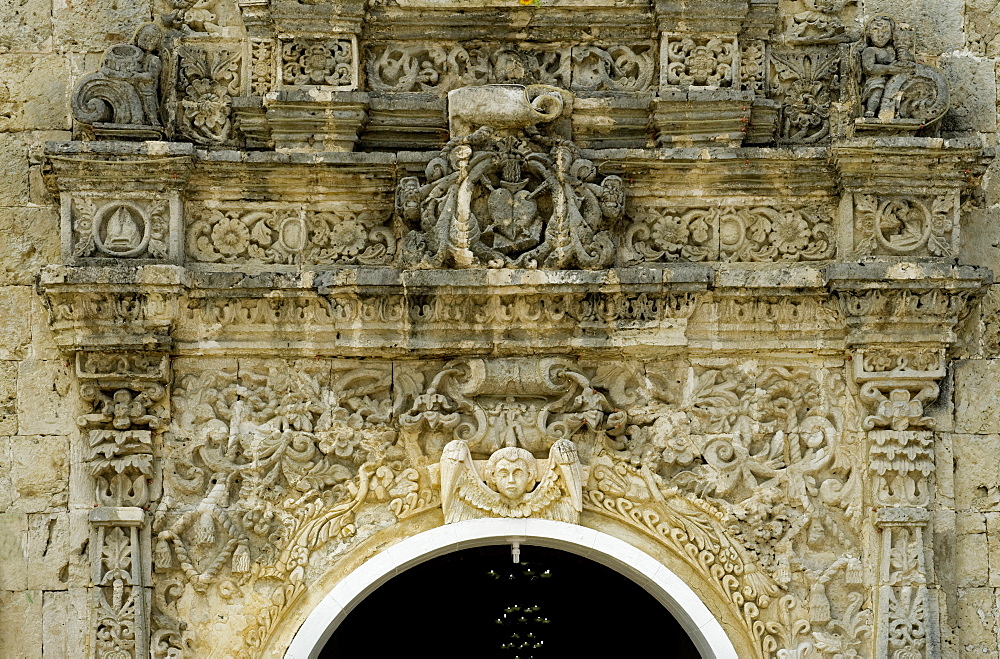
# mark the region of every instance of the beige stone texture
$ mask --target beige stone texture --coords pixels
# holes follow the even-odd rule
[[[960,588],[958,606],[959,649],[961,657],[983,657],[992,656],[998,646],[997,600],[995,590],[988,588]]]
[[[8,0],[0,4],[0,51],[44,52],[51,47],[50,39],[52,31],[51,12],[52,0]]]
[[[1000,360],[963,360],[955,362],[955,431],[962,433],[989,433],[1000,432],[1000,401],[990,396],[985,396],[981,394],[1000,374]]]
[[[58,258],[59,250],[58,223],[59,213],[53,208],[43,207],[0,208],[0,226],[10,227],[0,235],[0,284],[25,286],[33,284],[35,277],[32,273],[37,272],[42,265]]]
[[[958,511],[983,511],[1000,509],[1000,462],[989,457],[1000,454],[1000,435],[988,435],[954,434],[956,499],[955,506]]]
[[[63,591],[47,591],[42,593],[43,600],[42,613],[42,621],[43,643],[42,654],[44,658],[55,657],[67,657],[79,651],[82,646],[71,643],[69,634],[72,627],[72,622],[70,606],[70,593]]]
[[[24,309],[30,309],[34,295],[30,288],[22,286],[9,286],[0,289],[0,341],[2,345],[0,349],[0,358],[7,360],[22,358],[27,350],[31,335],[30,320],[30,315],[25,316]]]
[[[43,646],[43,592],[22,589],[17,591],[0,590],[0,638],[3,642],[4,656],[13,659],[41,659]]]
[[[23,590],[27,587],[28,577],[27,546],[27,515],[22,513],[0,513],[0,590]]]
[[[965,23],[969,50],[974,53],[994,58],[1000,55],[1000,7],[995,0],[966,0]]]
[[[0,131],[49,130],[66,130],[70,128],[68,102],[71,86],[69,60],[62,54],[1,54],[0,59],[0,86],[8,91],[5,95],[10,99],[5,109],[0,107]]]
[[[110,45],[130,41],[137,27],[152,18],[151,3],[147,0],[138,0],[134,2],[118,2],[114,0],[53,0],[54,42],[59,49],[102,51]]]
[[[18,374],[18,415],[19,433],[25,435],[67,435],[75,430],[76,412],[71,404],[69,396],[74,389],[70,366],[64,360],[25,360],[20,363]]]
[[[12,485],[16,494],[12,509],[25,512],[42,512],[58,506],[65,505],[67,501],[69,468],[68,451],[68,441],[66,437],[50,436],[15,436],[10,439],[11,464],[13,471]]]
[[[31,567],[28,577],[28,588],[46,591],[66,590],[68,586],[70,553],[69,548],[69,514],[65,512],[55,513],[28,514],[27,548],[28,561]]]
[[[17,433],[16,382],[18,363],[14,361],[0,361],[0,435],[13,435]]]
[[[945,55],[941,59],[941,69],[949,83],[951,107],[943,123],[945,129],[960,131],[969,130],[995,133],[997,129],[997,78],[994,62],[963,53]]]
[[[989,579],[990,565],[987,537],[986,533],[978,533],[974,534],[961,534],[956,537],[955,564],[956,579],[958,587],[981,587],[986,586]]]

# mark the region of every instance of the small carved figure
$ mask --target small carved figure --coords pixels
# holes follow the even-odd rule
[[[473,460],[468,443],[462,440],[454,440],[445,446],[440,465],[442,504],[446,523],[483,518],[522,518],[531,517],[577,523],[582,506],[582,473],[575,445],[570,440],[560,439],[553,444],[547,459],[538,460],[524,448],[509,446],[497,450],[486,460]]]
[[[878,16],[871,20],[866,29],[866,39],[867,45],[862,52],[862,66],[865,77],[862,92],[862,97],[865,108],[864,117],[873,117],[878,115],[883,107],[884,92],[889,81],[894,76],[906,76],[913,73],[916,65],[912,58],[912,54],[905,48],[897,48],[895,41],[895,22],[888,16]]]
[[[160,28],[154,24],[148,23],[138,28],[132,44],[120,44],[107,49],[101,68],[96,72],[85,76],[77,86],[71,103],[74,115],[79,122],[87,124],[103,123],[139,126],[160,127],[159,108],[159,90],[161,67],[159,52],[162,39]]]
[[[845,71],[849,83],[846,88],[849,94],[854,94],[859,127],[870,129],[882,126],[898,129],[918,129],[931,124],[940,119],[948,109],[948,89],[943,74],[935,68],[916,62],[912,50],[893,19],[887,16],[876,16],[866,26],[864,39],[853,46]]]

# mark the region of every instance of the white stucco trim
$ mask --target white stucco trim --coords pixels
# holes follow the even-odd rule
[[[667,608],[689,635],[705,659],[736,659],[737,655],[733,645],[720,624],[692,589],[674,573],[648,554],[617,538],[593,529],[562,522],[532,519],[483,519],[441,526],[409,538],[384,550],[367,561],[338,583],[313,610],[296,633],[285,655],[286,659],[315,659],[333,632],[359,602],[395,575],[432,558],[465,548],[513,542],[559,549],[589,558],[613,569],[639,584]]]

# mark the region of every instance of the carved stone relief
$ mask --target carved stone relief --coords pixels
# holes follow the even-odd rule
[[[163,66],[160,55],[162,36],[160,28],[153,24],[145,24],[136,31],[133,44],[121,44],[113,46],[106,51],[101,68],[95,73],[87,75],[78,84],[71,99],[74,117],[82,123],[93,125],[101,135],[125,138],[156,139],[162,134],[160,81]]]

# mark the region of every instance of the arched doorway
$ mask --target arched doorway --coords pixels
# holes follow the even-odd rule
[[[704,659],[735,659],[739,656],[723,627],[697,595],[682,579],[651,555],[615,537],[594,529],[562,522],[533,519],[484,519],[449,524],[428,530],[384,548],[338,582],[312,609],[287,646],[286,659],[317,659],[335,631],[361,602],[394,577],[417,565],[462,549],[512,543],[558,549],[587,558],[615,571],[640,586],[671,614]],[[450,627],[448,621],[442,620],[439,628],[425,631],[428,636],[438,635],[442,643]],[[586,632],[592,627],[585,624],[580,628]]]
[[[374,639],[380,653],[402,651],[453,659],[473,656],[485,659],[536,659],[578,656],[620,656],[624,638],[633,633],[654,634],[675,659],[697,659],[701,656],[683,628],[657,600],[637,584],[612,569],[584,557],[557,549],[519,544],[517,564],[512,559],[512,547],[506,544],[463,549],[437,557],[395,576],[359,603],[334,633],[319,656],[324,659],[364,656],[372,652]],[[606,623],[616,621],[614,629]]]

